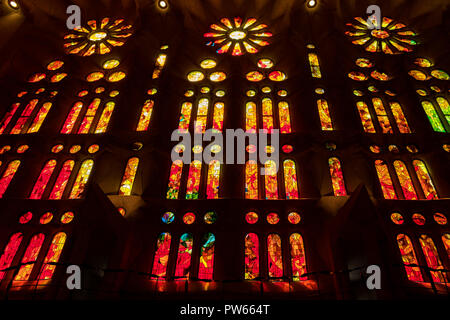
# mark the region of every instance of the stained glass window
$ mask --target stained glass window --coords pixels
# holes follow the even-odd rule
[[[437,97],[436,100],[448,124],[450,125],[450,105],[447,99],[446,99],[442,97]]]
[[[449,260],[450,258],[450,234],[447,233],[442,236],[442,240],[447,253]]]
[[[95,132],[97,134],[101,133],[105,133],[107,129],[109,123],[113,112],[114,111],[115,103],[111,101],[107,103],[103,110],[102,114],[98,122]]]
[[[16,254],[23,239],[23,234],[21,233],[14,233],[10,238],[8,243],[4,249],[2,256],[0,257],[0,282],[1,282],[5,275],[7,271],[1,271],[6,269],[10,267],[13,260]]]
[[[183,164],[181,160],[175,160],[172,164],[170,171],[169,181],[167,195],[167,199],[178,199],[179,190],[181,181],[181,177],[183,168]]]
[[[336,196],[346,196],[347,192],[345,186],[344,178],[341,166],[341,164],[338,158],[334,157],[333,157],[328,160],[329,164],[330,174],[332,182],[335,197]]]
[[[205,98],[201,98],[198,104],[197,117],[195,127],[195,132],[198,133],[205,133],[207,121],[209,104],[209,99]]]
[[[408,266],[411,265],[418,265],[418,263],[412,242],[408,236],[404,234],[399,234],[397,237],[397,241],[399,249],[401,254],[402,260],[405,266],[406,273],[409,280],[419,282],[423,282],[422,274],[419,267],[415,266]]]
[[[358,111],[360,115],[361,121],[362,124],[365,132],[370,133],[376,133],[376,132],[372,119],[369,109],[366,103],[362,101],[358,101],[357,104]]]
[[[198,160],[194,160],[191,164],[190,166],[188,180],[187,182],[186,199],[198,199],[199,195],[199,190],[200,184],[202,163]]]
[[[444,268],[441,261],[433,240],[429,236],[422,234],[419,239],[423,252],[427,262],[428,267],[439,270]],[[434,271],[430,271],[434,282],[447,282],[447,278],[445,272]]]
[[[222,102],[216,102],[214,105],[213,124],[213,132],[222,132],[223,128],[223,124],[224,112],[225,104]]]
[[[188,278],[190,273],[189,271],[191,263],[191,259],[193,244],[193,237],[191,233],[186,233],[181,236],[179,244],[177,259],[175,275],[176,278]]]
[[[48,102],[47,102],[42,105],[42,106],[35,117],[30,126],[27,132],[28,133],[34,133],[38,132],[50,110],[51,106],[52,108],[52,103]]]
[[[397,102],[390,102],[389,105],[390,103],[391,110],[397,124],[398,130],[399,128],[400,133],[411,133],[408,123],[402,109],[401,105]]]
[[[17,121],[14,127],[11,129],[10,134],[20,134],[24,128],[29,118],[32,114],[39,102],[39,100],[37,99],[32,99],[27,105],[23,111],[21,115]]]
[[[268,98],[264,98],[262,101],[262,106],[263,124],[263,128],[264,132],[271,133],[274,127],[273,118],[273,104],[272,100]]]
[[[158,236],[157,242],[157,246],[154,259],[152,270],[152,275],[158,277],[165,277],[167,272],[167,267],[169,258],[171,239],[170,233],[163,233]]]
[[[278,199],[278,195],[277,174],[276,165],[274,161],[270,160],[265,163],[265,187],[266,199],[269,200],[274,200]]]
[[[323,131],[329,131],[333,130],[333,126],[329,110],[328,103],[325,99],[318,99],[317,102],[318,110],[321,123],[321,127]]]
[[[215,247],[215,237],[213,233],[209,233],[204,236],[202,246],[200,252],[200,259],[198,277],[201,280],[212,280],[213,278],[214,255]]]
[[[62,232],[55,235],[50,246],[46,256],[44,260],[42,268],[38,277],[39,280],[47,280],[51,279],[56,267],[57,266],[53,264],[58,262],[62,252],[67,237],[65,233]]]
[[[79,115],[83,107],[83,103],[79,101],[73,105],[73,106],[67,117],[62,129],[61,128],[61,133],[64,134],[70,134],[72,131],[75,125]]]
[[[78,130],[78,134],[88,134],[93,121],[101,102],[101,99],[97,98],[95,98],[88,107],[84,118],[82,121],[80,126]]]
[[[306,265],[306,259],[305,250],[304,246],[303,239],[300,234],[295,233],[290,236],[291,260],[292,273],[293,281],[307,280],[307,276],[301,276],[307,272]]]
[[[161,72],[163,69],[166,63],[167,57],[167,55],[163,53],[160,53],[156,59],[155,68],[153,72],[152,79],[158,79],[160,76]]]
[[[247,102],[246,107],[246,132],[255,133],[256,133],[257,127],[256,105],[254,102]]]
[[[379,98],[373,98],[372,101],[378,120],[379,123],[383,133],[393,133],[393,131],[387,114],[383,103],[381,99]]]
[[[153,108],[154,106],[154,101],[152,100],[147,100],[144,104],[143,108],[142,109],[140,117],[136,131],[145,131],[147,130],[149,126]]]
[[[279,116],[280,124],[280,132],[283,133],[292,133],[290,116],[289,105],[287,102],[283,101],[278,103]]]
[[[20,161],[18,160],[14,160],[9,163],[0,180],[0,198],[2,198],[8,187],[10,183],[17,171],[20,165]]]
[[[255,200],[259,198],[258,183],[258,167],[257,162],[253,160],[249,160],[246,164],[245,169],[246,173],[245,184],[245,198],[247,199],[251,199]]]
[[[72,160],[67,160],[63,165],[53,188],[49,197],[49,199],[56,200],[61,199],[63,195],[64,191],[66,187],[74,166],[75,162]]]
[[[46,163],[46,164],[42,170],[38,178],[30,195],[30,199],[41,199],[49,180],[51,177],[56,166],[57,162],[56,160],[51,160]]]
[[[378,177],[382,190],[385,199],[397,199],[396,193],[389,172],[388,167],[383,160],[375,160],[375,165]]]
[[[322,77],[320,67],[318,58],[317,54],[313,53],[309,53],[308,56],[310,66],[312,75],[315,78],[320,78]]]
[[[210,162],[208,171],[207,184],[207,199],[217,199],[219,198],[219,194],[220,172],[220,163],[218,160],[214,160]]]
[[[275,234],[269,234],[267,239],[268,261],[269,278],[279,278],[283,277],[283,267],[282,254],[281,239],[279,235]]]
[[[414,168],[419,181],[426,198],[426,199],[430,200],[431,199],[438,199],[438,195],[428,171],[424,162],[419,160],[414,160],[413,163]]]
[[[22,265],[19,270],[14,279],[16,281],[25,281],[29,280],[33,267],[36,262],[43,243],[45,238],[44,234],[40,233],[32,237],[30,241],[23,257],[21,261]]]
[[[401,185],[405,199],[410,200],[417,200],[417,195],[412,182],[409,174],[405,164],[401,161],[397,160],[398,161],[394,161],[394,167]]]
[[[182,132],[187,132],[189,128],[190,121],[192,109],[192,103],[188,102],[184,102],[182,105],[181,112],[181,114],[179,122],[179,131]]]
[[[439,132],[446,132],[437,112],[435,108],[431,102],[427,101],[422,101],[422,106],[427,116],[434,131]]]
[[[2,134],[4,133],[6,128],[14,116],[17,110],[20,106],[22,104],[18,103],[13,103],[10,108],[7,112],[2,119],[0,123],[0,134]]]
[[[132,194],[131,193],[133,186],[137,169],[139,164],[139,158],[135,157],[133,157],[128,160],[127,164],[119,191],[119,195],[123,195],[127,196]]]
[[[86,160],[82,163],[75,181],[70,194],[69,199],[80,199],[85,191],[87,186],[88,181],[94,164],[94,160],[89,159],[87,160]]]
[[[248,233],[245,238],[245,280],[252,280],[259,277],[259,240],[257,235],[253,233]]]
[[[284,175],[285,185],[286,199],[298,199],[299,197],[297,181],[296,165],[295,165],[294,161],[290,160],[285,160],[284,163]]]

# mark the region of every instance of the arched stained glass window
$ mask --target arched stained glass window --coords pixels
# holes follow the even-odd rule
[[[307,272],[306,263],[306,258],[304,245],[302,235],[295,233],[290,236],[291,260],[292,273],[293,281],[307,280],[307,276],[301,276]]]
[[[283,277],[283,267],[282,254],[281,239],[279,235],[275,234],[269,234],[267,239],[268,261],[268,268],[269,278],[279,278]]]
[[[433,199],[438,199],[438,195],[428,171],[424,162],[419,160],[413,160],[413,165],[415,169],[416,174],[421,185],[423,191],[425,195],[426,199],[430,200]]]
[[[10,108],[7,112],[2,119],[0,123],[0,134],[2,134],[6,131],[5,130],[11,121],[21,104],[19,103],[13,103]]]
[[[202,164],[199,160],[194,160],[191,164],[190,166],[186,192],[186,199],[190,200],[191,199],[198,199],[199,195],[199,190],[201,179],[201,172]]]
[[[14,160],[9,163],[2,176],[0,180],[0,198],[2,198],[8,187],[10,183],[17,171],[19,167],[21,162],[18,160]]]
[[[442,236],[442,240],[447,253],[449,260],[450,258],[450,234],[447,233]],[[0,278],[1,280],[1,276]]]
[[[285,185],[286,199],[298,199],[299,197],[298,189],[297,180],[296,166],[294,161],[290,160],[285,160],[284,163],[284,175]]]
[[[412,242],[408,236],[404,234],[399,234],[397,237],[397,241],[398,245],[402,258],[403,263],[404,263],[407,276],[409,280],[419,282],[423,282],[422,274],[419,267],[415,266],[408,266],[411,265],[418,265],[418,263]]]
[[[83,107],[83,102],[77,101],[73,106],[66,119],[61,131],[62,134],[70,134],[72,131],[75,125],[79,115]]]
[[[287,102],[283,101],[278,103],[279,116],[280,124],[280,132],[283,133],[292,133],[290,116],[289,105]]]
[[[277,170],[275,162],[271,160],[270,160],[265,163],[265,187],[266,199],[269,200],[274,200],[278,199],[278,195],[277,174]]]
[[[193,244],[193,237],[191,233],[186,233],[181,236],[178,251],[175,275],[176,278],[188,278],[190,273],[189,271],[191,263],[191,259]]]
[[[382,190],[385,199],[397,199],[396,193],[389,172],[388,167],[383,160],[376,160],[375,163],[377,174]]]
[[[257,127],[257,117],[256,104],[253,102],[247,102],[246,107],[246,132],[252,133],[256,133]]]
[[[10,133],[11,134],[20,134],[24,128],[29,118],[32,114],[39,102],[39,100],[37,99],[32,99],[28,104],[23,111],[21,115],[12,129]]]
[[[155,67],[155,68],[152,75],[152,79],[158,79],[166,63],[167,57],[167,55],[163,53],[159,54],[156,60]]]
[[[347,195],[347,191],[346,191],[344,178],[341,166],[341,164],[338,158],[334,157],[330,158],[329,159],[329,164],[330,174],[332,182],[335,197],[336,196],[345,196]]]
[[[383,133],[393,133],[392,127],[389,120],[387,113],[384,106],[383,101],[379,98],[373,98],[372,101],[378,120],[378,121]]]
[[[181,114],[179,122],[179,131],[182,132],[187,132],[189,129],[190,120],[193,106],[191,102],[185,102],[182,104],[181,113]]]
[[[447,122],[450,126],[450,105],[447,99],[443,97],[437,97],[436,100]]]
[[[217,160],[213,160],[209,165],[208,171],[207,184],[207,199],[218,199],[219,197],[220,174],[220,172],[221,166],[219,161]]]
[[[390,107],[400,133],[411,133],[408,123],[402,109],[401,105],[397,102],[390,102]]]
[[[372,119],[369,109],[366,103],[362,101],[358,101],[357,104],[358,111],[360,115],[362,125],[366,133],[376,133],[376,132]]]
[[[225,104],[222,102],[216,102],[214,106],[213,123],[213,132],[222,132],[223,128],[223,124],[224,114]]]
[[[78,130],[78,134],[88,134],[90,130],[90,128],[92,124],[97,111],[100,105],[101,101],[101,99],[97,98],[95,98],[88,107],[84,118]]]
[[[246,164],[245,169],[246,174],[244,175],[246,176],[245,181],[245,198],[248,199],[252,199],[254,200],[259,199],[258,180],[258,166],[257,162],[253,160],[249,160]]]
[[[115,103],[111,101],[107,103],[103,110],[102,114],[98,122],[95,132],[96,134],[105,133],[107,129],[109,123],[113,112],[115,107]]]
[[[433,241],[428,235],[422,234],[419,239],[421,246],[429,268],[439,270],[444,268],[438,254],[437,250]],[[444,272],[434,271],[430,271],[434,282],[447,282],[446,274]]]
[[[44,192],[47,186],[49,179],[50,179],[57,164],[57,160],[51,160],[46,163],[46,164],[42,170],[37,180],[31,193],[29,198],[32,199],[41,199]]]
[[[213,278],[214,257],[215,245],[215,237],[213,233],[209,233],[204,236],[202,246],[200,252],[200,259],[198,277],[201,280],[212,280]]]
[[[395,161],[394,162],[394,167],[401,185],[404,196],[406,200],[417,200],[418,198],[409,174],[405,164],[401,161],[397,160]]]
[[[434,106],[431,102],[425,100],[421,103],[424,110],[427,116],[434,131],[439,132],[446,132],[444,127]]]
[[[52,278],[54,272],[56,267],[55,263],[58,262],[65,244],[67,236],[64,232],[59,232],[61,233],[56,234],[53,239],[46,256],[44,260],[42,268],[38,277],[38,280],[48,280]]]
[[[4,248],[2,256],[0,258],[0,282],[1,282],[5,275],[7,271],[1,271],[9,268],[18,250],[23,239],[23,234],[19,232],[14,234],[10,237],[9,241],[5,248]]]
[[[42,106],[35,117],[28,130],[27,133],[34,133],[38,132],[49,112],[52,106],[52,103],[48,102],[47,102],[42,105]]]
[[[324,99],[318,99],[317,102],[318,110],[321,123],[321,127],[323,131],[331,131],[333,130],[333,126],[329,110],[328,102]]]
[[[308,56],[310,66],[312,75],[315,78],[320,78],[322,77],[321,73],[320,66],[317,54],[313,53],[309,53]]]
[[[183,164],[181,160],[175,160],[172,164],[170,171],[169,181],[167,195],[167,199],[178,199],[180,185],[181,183],[181,179],[183,167]]]
[[[260,276],[259,265],[259,240],[257,235],[253,233],[248,233],[245,238],[245,280],[252,280]]]
[[[154,101],[152,100],[147,100],[142,108],[141,114],[140,117],[136,131],[145,131],[147,130],[149,126],[153,108],[154,106]]]
[[[80,169],[79,169],[77,177],[73,186],[70,194],[69,199],[80,199],[85,191],[94,163],[94,161],[90,159],[84,161],[81,165]]]
[[[127,164],[119,191],[119,195],[123,195],[127,196],[131,195],[132,190],[136,174],[137,169],[139,164],[139,158],[135,157],[133,157],[128,160]]]
[[[22,265],[19,270],[14,279],[16,281],[25,281],[29,280],[31,273],[36,262],[43,243],[45,238],[44,234],[40,233],[32,237],[23,257],[21,261]]]
[[[157,244],[152,270],[152,275],[158,278],[166,276],[167,272],[167,268],[169,257],[171,241],[171,237],[170,233],[163,233],[159,235],[157,240]]]
[[[209,99],[205,98],[201,98],[198,104],[197,117],[197,119],[195,125],[195,132],[198,133],[204,133],[206,129],[208,113],[209,105]]]
[[[75,161],[71,160],[67,160],[63,165],[58,176],[54,186],[49,197],[49,199],[54,200],[58,200],[62,198],[64,191],[66,187],[74,166],[75,162]]]
[[[263,124],[263,128],[264,132],[271,133],[274,128],[273,117],[273,103],[271,99],[269,98],[264,98],[262,101],[262,106]]]

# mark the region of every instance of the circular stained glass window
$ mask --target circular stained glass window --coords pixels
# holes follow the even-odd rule
[[[421,67],[426,68],[433,66],[433,63],[429,60],[425,58],[416,58],[414,62],[415,64]]]
[[[100,94],[104,92],[105,92],[106,89],[103,87],[99,87],[95,89],[95,93]]]
[[[86,77],[86,80],[89,82],[94,82],[99,80],[103,78],[104,78],[104,73],[100,72],[94,72],[90,74]]]
[[[204,78],[204,74],[202,72],[198,71],[193,71],[189,73],[187,77],[188,81],[193,82],[198,82],[203,80]]]
[[[220,82],[225,80],[227,76],[226,75],[224,72],[215,72],[210,75],[210,80],[213,82]]]
[[[415,145],[409,145],[406,147],[409,152],[412,153],[418,153],[419,150],[418,149]]]
[[[21,154],[25,152],[29,149],[29,146],[27,145],[22,145],[17,148],[17,153]]]
[[[388,148],[389,151],[393,153],[398,153],[400,152],[398,147],[395,145],[389,145]]]
[[[371,145],[370,148],[371,152],[377,154],[379,154],[381,151],[380,147],[377,145]]]
[[[374,65],[369,59],[365,58],[358,58],[355,63],[356,63],[356,65],[362,68],[372,68]]]
[[[62,144],[58,144],[58,145],[53,146],[51,150],[53,154],[54,153],[58,153],[62,151],[64,147]]]
[[[287,78],[286,74],[280,71],[274,71],[269,74],[269,78],[271,81],[275,81],[278,82],[286,80]]]
[[[358,90],[353,90],[353,93],[354,95],[359,97],[364,95],[362,91]]]
[[[286,97],[288,94],[289,93],[285,90],[279,90],[277,94],[282,97]]]
[[[423,72],[419,70],[411,70],[407,73],[416,80],[420,81],[424,81],[429,79],[427,75]]]
[[[348,76],[349,78],[355,81],[364,81],[368,79],[368,78],[364,73],[358,72],[352,72],[348,74]]]
[[[265,88],[264,86],[261,90],[262,92],[267,94],[271,92],[273,90],[271,88],[266,86]]]
[[[433,70],[431,73],[432,76],[437,79],[442,80],[450,80],[450,76],[444,71],[442,70]]]
[[[301,219],[301,216],[296,212],[293,212],[289,213],[288,217],[288,221],[292,224],[296,224],[300,223]]]
[[[120,61],[116,59],[110,59],[112,60],[108,60],[103,64],[103,68],[108,70],[113,69],[119,66],[120,65]]]
[[[70,148],[69,152],[72,154],[74,154],[80,151],[81,150],[81,146],[79,145],[74,145]]]
[[[247,223],[251,224],[255,224],[258,220],[259,218],[257,213],[255,212],[250,212],[246,214],[245,218]]]
[[[398,213],[393,213],[392,212],[391,217],[392,222],[398,225],[400,225],[404,223],[404,219],[402,215]]]
[[[215,93],[217,97],[224,97],[226,93],[225,92],[224,90],[219,90]]]
[[[60,69],[64,64],[64,62],[62,61],[57,60],[57,61],[50,62],[47,66],[47,70],[52,71],[54,71]]]
[[[315,91],[316,94],[320,94],[321,95],[325,93],[325,90],[322,88],[316,88]]]
[[[1,149],[0,147],[0,154],[3,154],[11,150],[11,146],[7,145],[5,147],[4,145]]]
[[[40,219],[40,224],[47,224],[51,222],[53,218],[53,214],[50,212],[46,212],[48,213],[43,214]]]
[[[192,97],[194,95],[194,91],[192,90],[187,90],[184,95],[186,96],[184,97]]]
[[[246,79],[249,81],[254,82],[258,82],[264,79],[264,75],[258,71],[253,71],[248,73],[247,72]]]
[[[149,89],[147,92],[148,95],[154,95],[159,91],[155,88],[151,88],[153,89]]]
[[[282,151],[287,154],[291,153],[293,151],[293,147],[290,145],[286,145],[282,146]]]
[[[216,144],[212,146],[210,150],[211,150],[212,153],[219,153],[222,149],[220,145]]]
[[[109,96],[113,98],[119,95],[121,93],[119,91],[115,90],[113,91],[111,91],[109,95]]]
[[[267,58],[263,58],[258,61],[258,67],[264,69],[268,69],[272,68],[274,64],[272,60]]]
[[[19,223],[21,224],[25,224],[29,222],[32,218],[33,214],[30,212],[28,212],[24,214],[19,218]]]
[[[203,151],[203,147],[199,145],[197,145],[193,147],[192,150],[195,154],[198,154],[202,152]]]
[[[208,87],[202,87],[200,91],[201,93],[205,94],[210,92],[210,88]]]
[[[188,225],[193,224],[195,222],[195,218],[196,218],[194,213],[190,212],[186,213],[183,217],[183,222]]]
[[[216,67],[217,64],[215,60],[211,59],[206,59],[202,61],[200,65],[203,69],[211,69],[215,67]]]
[[[185,146],[183,144],[179,144],[174,147],[174,151],[177,153],[181,153],[185,151]]]
[[[74,217],[74,213],[72,212],[67,212],[63,214],[60,221],[64,224],[68,224],[73,221]]]
[[[89,92],[87,90],[83,90],[79,92],[78,95],[79,97],[83,97],[87,95],[88,95]]]
[[[57,74],[53,76],[52,75],[51,82],[53,83],[57,83],[61,81],[65,78],[67,77],[67,73],[60,73],[58,74]]]
[[[99,145],[95,144],[88,147],[88,152],[92,154],[96,153],[96,151],[97,153],[99,149]]]
[[[207,212],[204,217],[204,219],[205,223],[209,224],[213,224],[215,223],[217,219],[217,215],[216,213],[211,211],[212,212]]]
[[[412,218],[415,224],[416,223],[417,225],[421,225],[421,226],[425,224],[426,220],[424,216],[420,214],[416,213],[417,214],[413,214]]]
[[[254,145],[249,145],[246,147],[246,151],[249,153],[255,153],[257,149],[258,148]]]
[[[428,94],[426,90],[421,89],[417,89],[419,90],[416,90],[417,94],[419,94],[421,96],[427,96],[427,94]]]
[[[113,74],[109,75],[107,80],[110,82],[118,82],[122,80],[126,77],[126,74],[124,72],[118,71],[120,72],[111,73]]]
[[[267,216],[267,221],[268,223],[273,225],[278,223],[280,219],[279,218],[278,214],[276,213],[269,213]]]
[[[246,94],[247,94],[248,97],[254,97],[256,95],[256,91],[254,90],[248,90]]]
[[[174,220],[175,218],[175,214],[171,212],[168,212],[164,213],[161,219],[163,223],[167,224],[171,224]]]
[[[434,216],[433,215],[435,221],[440,225],[446,225],[447,223],[447,219],[445,215],[441,213],[435,213]]]

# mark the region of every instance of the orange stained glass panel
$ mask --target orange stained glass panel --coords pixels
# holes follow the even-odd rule
[[[56,160],[51,160],[46,163],[46,164],[42,170],[34,186],[29,198],[32,199],[41,199],[44,192],[56,166],[57,162]]]
[[[423,191],[427,200],[435,199],[439,198],[430,175],[429,175],[428,171],[424,162],[419,160],[414,160],[413,163],[414,168],[419,181]]]
[[[270,160],[266,162],[265,167],[265,187],[266,199],[269,200],[274,200],[278,199],[277,173],[277,170],[275,162],[271,160]]]
[[[383,133],[393,133],[393,131],[388,117],[383,103],[381,99],[379,98],[373,98],[372,101],[378,120],[379,123]]]
[[[366,103],[362,101],[358,101],[357,104],[358,111],[360,115],[361,121],[362,124],[365,132],[370,133],[376,133],[376,131],[371,117],[370,112]]]
[[[0,124],[0,134],[2,134],[4,133],[6,128],[15,114],[20,105],[20,103],[13,103],[7,113],[5,114]]]
[[[144,103],[136,131],[145,131],[148,129],[154,105],[154,101],[152,100],[148,100]]]
[[[23,239],[23,234],[21,233],[15,233],[10,237],[9,241],[0,257],[0,270],[4,270],[10,267],[13,260],[18,250]],[[5,275],[7,271],[0,271],[0,282],[1,282]]]
[[[73,160],[66,160],[68,161],[64,162],[63,166],[58,176],[49,198],[49,199],[56,200],[61,199],[68,182],[70,176],[75,163]]]
[[[275,234],[269,234],[267,240],[268,259],[268,263],[269,277],[272,278],[281,278],[283,275],[283,267],[282,254],[281,239],[279,235]]]
[[[214,257],[215,249],[215,236],[211,233],[207,233],[203,239],[203,244],[200,251],[200,256],[199,267],[198,278],[202,280],[212,280],[213,278]]]
[[[296,168],[294,161],[290,160],[285,160],[284,163],[284,177],[285,183],[286,199],[290,200],[291,199],[298,199],[299,197],[297,181],[297,177]]]
[[[255,200],[259,198],[258,193],[259,195],[258,188],[258,167],[257,162],[253,160],[249,160],[246,164],[245,169],[246,173],[245,190],[245,198],[248,199],[253,199]]]
[[[101,102],[101,100],[97,98],[95,98],[88,107],[88,109],[78,131],[78,134],[88,134],[93,121],[99,106]]]
[[[253,233],[248,233],[245,238],[245,280],[252,280],[259,277],[260,273],[259,272],[259,240],[257,235]]]
[[[401,185],[405,199],[410,200],[417,200],[418,198],[406,166],[402,161],[396,160],[398,161],[394,161],[394,167]]]
[[[306,265],[306,258],[304,244],[302,236],[297,233],[295,233],[290,236],[291,261],[292,273],[293,281],[307,280],[307,277],[301,275],[306,274],[307,270]]]
[[[247,102],[246,105],[246,132],[252,133],[256,133],[257,125],[256,108],[256,104],[253,102]]]
[[[61,131],[62,134],[70,134],[72,131],[78,117],[83,107],[83,103],[79,101],[74,104],[74,105],[68,115]]]
[[[49,111],[53,104],[49,102],[45,102],[47,103],[44,103],[34,119],[27,132],[28,133],[34,133],[38,132]]]
[[[408,123],[402,109],[401,105],[397,102],[390,102],[390,104],[391,110],[397,124],[398,130],[399,128],[400,133],[411,133]]]
[[[385,199],[397,199],[396,193],[389,172],[388,167],[384,162],[383,160],[375,160],[375,165],[378,177],[383,193]]]
[[[209,165],[207,181],[207,199],[218,199],[219,197],[220,174],[220,162],[217,160],[213,160]]]
[[[2,176],[0,180],[0,198],[2,198],[8,187],[10,183],[17,171],[19,167],[21,162],[18,160],[14,160],[9,163]]]
[[[69,196],[69,199],[80,199],[83,195],[86,189],[87,185],[94,164],[94,160],[88,159],[83,162],[80,168],[76,179]]]
[[[290,133],[292,132],[291,127],[290,113],[289,109],[289,105],[287,102],[283,101],[278,103],[279,114],[280,122],[280,132],[283,133]]]
[[[161,277],[165,277],[167,273],[167,268],[169,257],[171,241],[171,237],[170,233],[163,233],[158,236],[157,242],[157,246],[154,259],[152,270],[152,275],[157,278]]]
[[[191,263],[191,259],[193,244],[193,236],[189,233],[184,233],[180,238],[177,259],[175,274],[175,278],[189,278],[189,271]]]
[[[32,271],[37,259],[43,243],[45,238],[44,234],[41,233],[34,236],[30,241],[23,257],[21,261],[22,265],[19,270],[14,279],[16,281],[28,281]]]
[[[115,103],[110,101],[111,102],[106,103],[106,105],[103,111],[96,128],[95,133],[97,134],[101,133],[105,133],[107,129],[109,123],[113,112],[114,111]]]
[[[428,267],[433,269],[440,270],[444,269],[443,265],[441,261],[435,245],[431,237],[424,234],[422,234],[419,239],[423,252],[427,262]],[[430,271],[434,282],[446,283],[447,281],[446,273],[437,271]]]
[[[187,132],[189,129],[190,120],[191,116],[192,108],[192,103],[188,102],[184,102],[182,105],[181,112],[181,114],[179,122],[179,131],[182,132]]]
[[[345,196],[347,195],[347,191],[346,191],[344,178],[341,166],[341,164],[338,158],[334,157],[333,157],[329,159],[330,177],[331,175],[332,184],[335,196]]]
[[[49,249],[45,258],[43,264],[42,268],[38,277],[39,280],[48,280],[52,278],[54,272],[56,267],[55,263],[58,262],[62,252],[67,237],[65,233],[61,232],[56,234],[53,239]]]
[[[132,194],[131,193],[133,186],[136,174],[137,169],[139,164],[139,158],[135,157],[131,158],[130,158],[127,164],[125,171],[119,191],[119,195],[123,195],[127,196]]]
[[[323,131],[329,131],[333,130],[333,126],[329,110],[328,102],[324,99],[318,99],[317,102],[318,110],[321,123],[321,127]]]
[[[262,106],[263,124],[263,128],[264,132],[266,132],[271,133],[274,127],[273,120],[273,104],[272,100],[268,98],[264,98],[262,101]]]
[[[168,188],[167,195],[167,199],[178,199],[179,189],[180,187],[183,164],[181,160],[178,160],[174,161],[171,167],[170,172]]]
[[[187,183],[186,198],[186,199],[190,200],[194,199],[198,199],[199,195],[199,191],[201,175],[201,170],[202,164],[199,160],[195,160],[191,163],[190,167],[188,179]]]
[[[321,73],[320,66],[317,54],[313,53],[309,53],[308,56],[310,66],[312,75],[315,78],[320,78],[322,77]]]
[[[408,266],[411,265],[418,265],[418,263],[412,242],[408,236],[400,233],[397,237],[397,243],[401,254],[402,260],[405,266],[405,270],[407,274],[408,279],[412,281],[419,282],[423,282],[423,278],[419,267],[415,266]]]
[[[442,236],[442,240],[447,253],[449,260],[450,258],[450,234],[447,233]]]
[[[223,124],[224,112],[225,104],[222,102],[218,102],[214,104],[213,124],[213,132],[222,132],[223,128]]]

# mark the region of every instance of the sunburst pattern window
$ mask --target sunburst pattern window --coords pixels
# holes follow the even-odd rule
[[[211,31],[204,34],[204,37],[208,39],[207,45],[209,46],[218,47],[217,53],[222,54],[229,53],[234,56],[240,56],[246,53],[254,54],[260,51],[262,47],[269,45],[268,39],[273,36],[267,29],[267,25],[259,23],[256,18],[251,18],[244,20],[239,17],[235,17],[234,19],[222,18],[219,23],[210,25]]]

